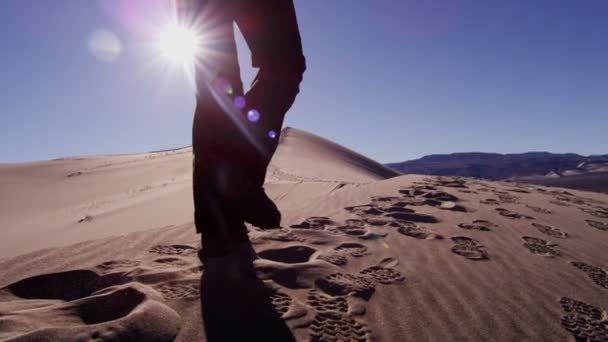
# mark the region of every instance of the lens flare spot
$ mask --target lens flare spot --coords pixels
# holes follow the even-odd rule
[[[247,117],[249,121],[253,122],[257,122],[260,118],[260,114],[257,110],[253,109],[252,109],[247,112]]]
[[[212,83],[215,90],[220,93],[230,94],[232,91],[232,87],[229,81],[223,78],[219,77],[214,79]]]
[[[235,107],[239,109],[243,109],[246,105],[246,101],[245,97],[241,96],[238,96],[234,98],[233,103]]]
[[[275,131],[274,130],[270,130],[268,133],[268,137],[272,139],[275,139],[277,135]]]
[[[88,41],[88,48],[90,53],[99,60],[105,62],[111,62],[118,58],[122,51],[122,44],[118,37],[112,32],[104,30],[97,30],[90,35]]]
[[[231,83],[226,79],[224,78],[219,77],[214,80],[214,85],[216,89],[219,93],[228,94],[228,95],[232,94],[233,90]]]

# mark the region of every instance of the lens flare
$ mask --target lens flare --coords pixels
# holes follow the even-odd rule
[[[271,139],[275,139],[277,135],[275,131],[274,130],[270,130],[268,133],[268,135]]]
[[[246,101],[245,97],[241,96],[238,96],[234,98],[233,102],[235,107],[241,109],[243,109],[246,105]]]
[[[252,109],[248,111],[247,116],[248,120],[252,122],[257,122],[260,118],[260,114],[257,110],[253,109]]]
[[[201,35],[194,30],[176,23],[171,23],[160,32],[158,40],[158,48],[163,58],[170,63],[177,66],[188,67],[193,67],[202,49],[203,40]]]
[[[112,32],[104,30],[97,30],[90,35],[88,42],[88,47],[91,54],[100,61],[107,62],[112,62],[120,56],[122,51],[122,44],[119,38]]]
[[[221,77],[218,77],[212,81],[213,86],[217,92],[224,94],[231,95],[233,94],[233,88],[230,82],[226,79]]]

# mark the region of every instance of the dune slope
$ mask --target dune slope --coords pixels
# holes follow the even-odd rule
[[[126,156],[106,156],[16,165],[0,166],[6,188],[14,200],[3,194],[2,225],[4,259],[0,260],[0,340],[135,340],[178,341],[244,339],[258,340],[459,341],[606,341],[608,337],[608,263],[604,253],[608,247],[608,195],[476,179],[411,175],[395,177],[376,163],[305,132],[288,130],[272,163],[266,187],[283,212],[283,229],[266,231],[249,226],[252,247],[258,255],[256,261],[246,247],[229,257],[202,262],[196,257],[200,242],[192,224],[188,174],[189,150]],[[16,256],[21,248],[8,245],[36,239],[36,251]],[[78,223],[78,218],[91,211],[90,219]],[[53,224],[33,224],[47,220]],[[9,219],[12,228],[4,230]]]

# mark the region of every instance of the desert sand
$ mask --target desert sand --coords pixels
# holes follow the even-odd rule
[[[0,166],[0,341],[205,341],[239,340],[394,341],[608,341],[608,195],[572,190],[463,178],[402,175],[370,159],[308,132],[287,128],[268,172],[266,188],[283,213],[282,230],[263,231],[249,226],[256,261],[245,247],[239,254],[202,264],[197,256],[200,243],[193,226],[191,195],[191,150],[187,148],[131,155],[79,157]]]

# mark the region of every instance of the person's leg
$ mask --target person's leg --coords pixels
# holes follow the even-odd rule
[[[274,0],[258,1],[244,0],[236,15],[236,21],[252,53],[253,66],[259,67],[259,72],[249,91],[245,95],[245,115],[248,120],[246,127],[248,131],[247,140],[243,143],[239,169],[247,173],[241,178],[248,182],[244,187],[248,190],[236,203],[243,203],[239,210],[246,221],[263,228],[277,228],[280,223],[280,213],[274,204],[266,195],[263,188],[267,167],[277,147],[285,114],[292,105],[299,90],[299,85],[306,67],[304,59],[295,11],[292,0]]]
[[[292,105],[298,92],[306,67],[293,0],[267,0],[262,2],[253,0],[245,0],[243,5],[237,13],[236,21],[252,53],[252,65],[260,68],[257,77],[245,96],[247,103],[247,110],[257,110],[260,114],[260,120],[250,126],[257,145],[252,151],[256,151],[250,161],[254,168],[255,186],[263,186],[267,166],[277,147],[285,114]]]
[[[213,41],[209,42],[209,49],[211,53],[200,56],[196,72],[197,84],[197,105],[194,118],[192,137],[194,158],[193,167],[193,194],[195,213],[195,224],[197,232],[202,234],[203,254],[215,255],[228,253],[238,241],[247,239],[246,229],[242,218],[232,206],[230,200],[226,195],[226,187],[230,183],[229,174],[233,173],[230,159],[234,154],[230,138],[239,130],[234,122],[235,114],[227,110],[225,101],[228,96],[243,93],[233,29],[233,9],[220,0],[197,0],[196,15],[192,17],[191,25],[202,30],[204,34],[213,34]]]
[[[195,156],[194,177],[194,190],[197,230],[205,235],[218,234],[225,230],[224,226],[236,226],[243,219],[262,228],[277,228],[280,223],[280,212],[264,192],[263,185],[267,166],[277,146],[284,116],[292,104],[298,91],[305,65],[293,4],[290,0],[268,0],[261,2],[248,0],[229,2],[218,0],[202,0],[201,12],[206,21],[205,30],[212,33],[211,54],[204,57],[197,72],[199,93],[193,133],[193,144]],[[235,18],[252,52],[254,65],[260,68],[256,81],[244,97],[245,101],[236,101],[243,92],[241,83],[231,18]],[[259,120],[247,115],[250,110],[260,113]]]

